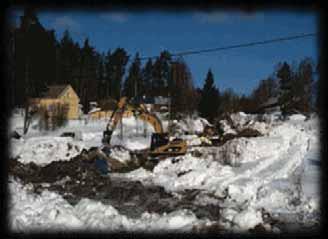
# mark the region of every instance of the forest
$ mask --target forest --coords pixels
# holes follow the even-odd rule
[[[106,52],[98,52],[87,37],[81,46],[73,39],[67,29],[60,40],[56,38],[54,29],[45,29],[39,21],[35,10],[26,8],[18,26],[9,26],[6,36],[8,64],[7,65],[7,76],[8,102],[10,107],[24,107],[29,97],[40,97],[49,85],[70,84],[77,93],[83,106],[84,113],[89,112],[89,102],[96,101],[100,103],[110,99],[118,99],[123,96],[133,98],[163,96],[171,98],[171,109],[174,117],[181,117],[185,114],[197,113],[212,122],[219,118],[226,113],[238,112],[253,113],[261,112],[265,103],[274,100],[284,114],[296,112],[307,114],[317,110],[317,99],[318,83],[315,76],[319,66],[310,58],[306,57],[296,62],[277,62],[269,76],[264,76],[249,95],[240,94],[231,89],[221,90],[216,86],[215,82],[219,81],[209,68],[203,80],[203,86],[199,88],[195,87],[190,69],[182,57],[173,57],[169,51],[165,50],[159,53],[156,59],[149,58],[144,61],[138,52],[133,57],[123,48],[110,49]]]

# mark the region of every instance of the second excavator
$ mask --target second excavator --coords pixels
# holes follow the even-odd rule
[[[186,141],[177,138],[170,140],[169,134],[163,130],[163,126],[159,118],[153,113],[149,112],[144,104],[140,104],[134,103],[129,101],[127,97],[122,97],[119,101],[115,110],[114,110],[106,127],[106,129],[103,133],[103,144],[110,145],[111,138],[114,131],[119,122],[122,120],[124,112],[127,111],[132,111],[134,116],[144,121],[149,123],[153,126],[155,133],[152,134],[151,138],[151,142],[150,149],[148,153],[150,157],[158,157],[158,158],[174,156],[183,155],[187,152],[187,145]]]

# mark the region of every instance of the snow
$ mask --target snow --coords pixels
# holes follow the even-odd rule
[[[64,160],[68,160],[73,157],[79,154],[84,147],[84,143],[74,141],[72,138],[44,136],[39,136],[41,137],[37,137],[26,139],[16,140],[12,140],[11,151],[11,157],[15,158],[18,157],[18,160],[23,163],[35,162],[35,163],[43,165],[47,164],[53,161]]]
[[[97,107],[96,107],[92,109],[87,113],[90,114],[94,112],[101,111],[101,108]]]
[[[250,213],[256,215],[252,210],[246,214],[245,210],[265,208],[269,212],[278,212],[299,213],[306,208],[312,208],[307,213],[318,211],[319,207],[318,180],[319,168],[315,166],[311,160],[315,162],[318,160],[318,128],[314,127],[313,120],[306,122],[303,117],[295,116],[291,120],[268,126],[271,130],[266,136],[254,138],[239,138],[231,140],[221,147],[208,150],[206,154],[200,158],[195,157],[189,154],[178,158],[174,163],[170,160],[161,161],[152,172],[139,169],[124,176],[133,180],[142,180],[146,183],[160,185],[168,191],[178,192],[187,189],[202,189],[222,197],[226,192],[230,198],[225,203],[242,207],[246,203],[246,208],[238,212],[248,218]],[[236,218],[237,224],[245,230],[255,225],[244,223],[241,216]],[[292,202],[300,194],[301,204],[297,206]],[[258,216],[254,217],[254,222],[259,223]]]
[[[144,184],[163,186],[166,191],[179,195],[184,189],[198,189],[206,192],[197,196],[196,201],[199,205],[216,204],[222,207],[220,224],[234,231],[244,231],[264,222],[260,211],[263,209],[280,219],[309,223],[317,220],[320,209],[320,173],[319,120],[315,115],[308,119],[300,114],[290,116],[286,121],[280,120],[280,114],[249,115],[241,112],[232,115],[233,124],[240,130],[246,127],[259,130],[264,136],[249,138],[235,138],[218,147],[195,147],[191,150],[198,150],[202,156],[198,158],[190,152],[183,156],[163,160],[151,171],[140,168],[128,173],[112,175],[127,179],[140,181]],[[93,230],[126,230],[130,231],[175,230],[189,231],[195,226],[204,223],[190,211],[181,210],[162,215],[145,212],[137,219],[120,215],[114,207],[84,198],[77,205],[72,206],[59,195],[45,190],[40,196],[29,191],[29,186],[24,186],[14,180],[9,183],[12,197],[10,206],[11,224],[14,230],[70,228],[80,228]],[[101,138],[107,122],[103,120],[89,122],[77,120],[68,123],[64,128],[51,132],[40,132],[32,128],[21,140],[11,139],[11,157],[17,157],[22,163],[34,162],[38,164],[44,164],[57,160],[67,160],[77,154],[84,148],[101,145]],[[123,119],[124,137],[120,138],[120,124],[114,132],[112,139],[112,144],[124,146],[129,149],[143,149],[149,147],[151,134],[153,130],[150,125],[131,117]],[[190,118],[177,123],[180,129],[200,133],[207,122],[200,118]],[[112,150],[112,156],[124,163],[132,159],[127,150],[116,148]],[[10,129],[19,131],[22,127],[22,115],[15,114]],[[200,139],[195,135],[182,135],[189,146],[200,145]],[[76,132],[81,131],[81,139],[58,137],[63,132]],[[226,121],[221,121],[225,132],[236,133]],[[162,124],[167,127],[167,120]]]
[[[243,211],[243,212],[236,214],[232,220],[238,228],[242,229],[247,228],[253,228],[257,225],[263,222],[262,219],[261,213],[260,211],[256,211],[254,208],[250,208],[248,209]]]
[[[11,197],[10,208],[10,228],[15,231],[48,231],[53,232],[61,230],[70,231],[79,231],[83,230],[92,231],[165,231],[189,231],[196,225],[208,223],[208,220],[203,220],[197,219],[193,213],[187,210],[178,210],[167,214],[161,215],[154,213],[144,212],[140,218],[131,218],[120,214],[113,206],[104,204],[88,199],[82,199],[73,207],[59,195],[55,193],[47,191],[43,191],[40,196],[31,192],[31,185],[23,186],[17,180],[10,179],[10,192]]]

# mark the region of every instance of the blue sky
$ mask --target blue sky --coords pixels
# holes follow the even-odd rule
[[[100,53],[119,47],[125,48],[132,57],[137,51],[142,56],[155,56],[165,49],[173,53],[179,51],[205,49],[271,39],[293,35],[317,32],[317,15],[313,12],[273,11],[259,11],[251,14],[235,11],[224,11],[214,10],[210,12],[192,11],[173,12],[157,11],[140,11],[136,12],[130,11],[111,12],[107,11],[53,11],[49,10],[37,12],[41,24],[48,29],[55,29],[57,37],[60,39],[65,28],[69,30],[74,40],[82,44],[85,38],[88,37],[91,45],[95,47]],[[196,55],[185,56],[184,58],[190,68],[195,85],[201,87],[207,72],[210,67],[214,74],[216,84],[221,90],[232,88],[239,93],[250,93],[260,80],[268,76],[274,71],[274,67],[279,61],[296,62],[307,56],[312,58],[316,61],[318,56],[317,37],[308,38],[271,44]],[[19,10],[15,10],[12,18],[18,23],[18,17],[23,12]]]

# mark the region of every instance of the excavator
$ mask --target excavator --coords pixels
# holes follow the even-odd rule
[[[103,133],[103,137],[102,141],[104,145],[110,145],[111,138],[114,131],[119,122],[122,120],[124,112],[128,110],[133,112],[134,116],[152,125],[154,129],[155,133],[152,132],[150,149],[148,153],[150,157],[156,158],[154,157],[162,158],[181,155],[185,154],[187,150],[187,144],[184,140],[176,138],[172,140],[169,139],[169,134],[164,131],[162,124],[159,118],[154,114],[148,111],[144,104],[139,104],[129,101],[127,97],[122,97],[119,101],[115,110],[114,110],[106,127],[106,129]]]

